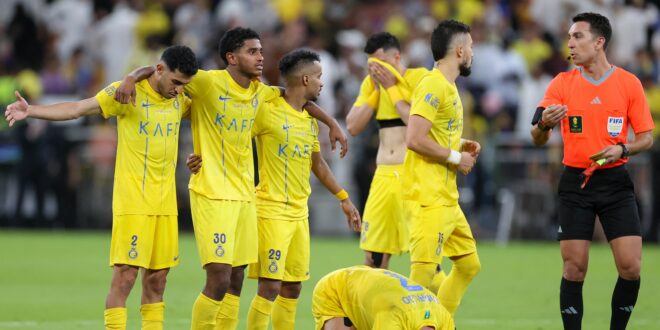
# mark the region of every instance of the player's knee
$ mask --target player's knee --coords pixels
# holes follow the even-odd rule
[[[164,292],[167,280],[167,272],[156,272],[144,277],[143,282],[143,286],[144,290],[145,290],[158,295],[162,295]]]
[[[630,261],[617,266],[619,276],[627,280],[636,280],[640,278],[641,264],[639,261]]]
[[[242,267],[235,267],[232,269],[228,291],[232,294],[236,295],[240,295],[241,292],[244,279],[244,272],[245,266],[240,266]]]
[[[580,282],[585,280],[587,270],[587,266],[580,263],[565,261],[564,264],[563,277],[570,281],[578,281]]]
[[[258,295],[271,301],[274,301],[277,296],[280,292],[282,284],[281,281],[272,280],[263,278],[260,277],[258,287]]]
[[[301,282],[284,282],[280,291],[280,296],[281,296],[288,299],[297,299],[300,295],[302,289],[302,285]]]
[[[460,259],[456,260],[454,264],[461,273],[465,274],[466,277],[472,278],[476,276],[481,270],[481,265],[479,257],[475,252],[471,254],[466,256],[461,257]]]

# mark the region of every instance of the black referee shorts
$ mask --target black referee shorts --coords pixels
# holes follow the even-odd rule
[[[624,236],[641,236],[641,223],[634,193],[634,185],[625,167],[621,166],[595,171],[583,190],[580,186],[582,182],[580,175],[584,169],[566,166],[560,180],[558,190],[559,200],[558,209],[559,223],[558,240],[591,240],[593,236],[595,219],[596,215],[598,215],[608,241]]]

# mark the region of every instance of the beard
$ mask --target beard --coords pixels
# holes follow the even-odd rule
[[[467,66],[467,63],[461,63],[459,66],[459,72],[460,76],[468,77],[471,73],[471,66]]]

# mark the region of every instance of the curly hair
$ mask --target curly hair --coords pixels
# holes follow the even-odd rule
[[[219,47],[219,51],[222,59],[227,66],[229,64],[225,54],[235,51],[243,46],[246,40],[256,39],[260,40],[259,34],[255,31],[249,28],[236,27],[227,31],[222,37],[220,41]]]
[[[182,73],[188,76],[192,76],[196,74],[198,70],[198,62],[194,53],[189,47],[178,45],[166,47],[161,56],[161,59],[167,66],[170,71],[176,71],[177,69]]]

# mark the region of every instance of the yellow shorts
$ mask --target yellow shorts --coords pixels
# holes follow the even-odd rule
[[[257,262],[257,250],[258,246],[257,237],[256,209],[253,202],[226,200],[214,200],[190,190],[191,210],[197,247],[202,266],[211,263],[231,264],[235,267]]]
[[[372,181],[364,212],[360,244],[360,248],[367,251],[394,254],[400,254],[409,250],[409,241],[408,226],[414,202],[408,201],[403,199],[401,187],[401,173],[403,173],[403,165],[378,165]]]
[[[459,205],[448,206],[438,205],[431,205],[429,206],[420,206],[415,217],[411,222],[411,237],[410,241],[411,251],[411,262],[425,262],[440,263],[443,256],[449,257],[465,255],[476,252],[476,244],[469,225]]]
[[[258,262],[249,266],[248,277],[255,278],[259,277],[292,282],[304,281],[309,279],[310,250],[310,240],[309,225],[307,220],[300,220],[294,221],[263,219],[259,217],[258,222],[259,248]]]
[[[112,234],[110,252],[110,265],[121,264],[131,265],[149,269],[164,269],[176,266],[179,262],[178,230],[177,215],[118,215],[113,217]]]
[[[326,275],[318,281],[313,291],[312,302],[312,312],[316,325],[314,329],[321,330],[326,322],[334,318],[343,317],[348,316],[341,306],[341,296],[340,291],[345,287],[345,272],[342,270],[338,270]]]

